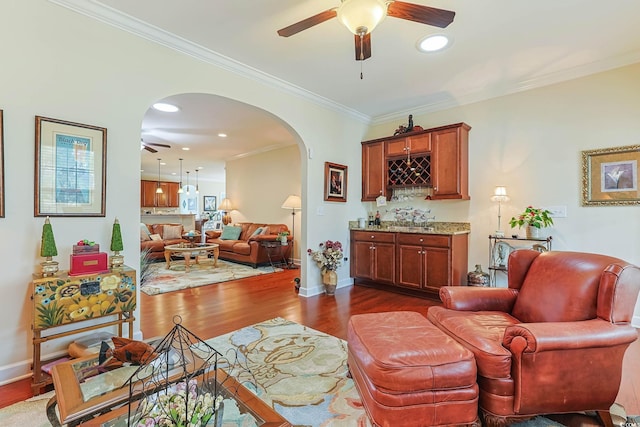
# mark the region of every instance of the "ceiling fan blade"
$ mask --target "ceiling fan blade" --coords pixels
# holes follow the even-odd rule
[[[388,4],[387,15],[397,18],[408,20],[441,28],[444,28],[454,21],[455,13],[456,12],[440,9],[399,1],[394,1]]]
[[[355,45],[355,57],[356,61],[365,60],[371,57],[371,33],[367,33],[367,34],[363,36],[362,41],[359,35],[354,35]]]
[[[159,151],[157,150],[156,150],[146,145],[144,145],[144,149],[152,153],[156,153]]]
[[[276,32],[283,37],[288,37],[298,33],[311,27],[326,21],[333,18],[337,16],[337,8],[333,8],[320,13],[303,20],[281,29]]]
[[[156,143],[142,143],[145,145],[151,146],[155,146],[167,148],[171,148],[171,146],[166,144]]]

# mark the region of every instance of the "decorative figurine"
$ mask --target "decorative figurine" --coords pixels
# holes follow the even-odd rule
[[[42,269],[42,277],[47,277],[55,275],[58,271],[58,262],[52,260],[52,257],[58,255],[57,249],[51,223],[49,218],[47,215],[43,228],[41,240],[41,256],[47,259],[41,263]]]

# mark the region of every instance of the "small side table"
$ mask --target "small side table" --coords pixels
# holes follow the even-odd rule
[[[262,241],[261,246],[265,248],[271,266],[274,270],[277,268],[285,268],[289,265],[285,257],[286,248],[288,247],[289,243],[282,244],[280,241]]]

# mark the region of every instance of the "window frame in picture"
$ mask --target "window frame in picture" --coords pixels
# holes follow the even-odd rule
[[[209,212],[215,212],[217,209],[217,197],[215,196],[203,196],[203,210]],[[213,209],[208,208],[211,204],[211,200],[213,201],[212,205]]]
[[[35,149],[34,216],[105,217],[106,186],[106,162],[107,128],[39,116],[35,116]],[[78,151],[75,147],[71,152],[69,144],[84,145],[88,160],[83,163],[78,161]],[[86,197],[86,201],[59,201],[56,196],[65,194],[65,189],[72,197],[79,194]],[[64,178],[65,174],[71,177],[71,184],[57,187],[56,175]],[[76,159],[70,168],[57,164],[65,159]],[[85,178],[79,180],[78,176]]]
[[[324,201],[341,202],[347,202],[347,191],[348,167],[337,163],[325,162],[324,181]],[[340,183],[339,190],[336,190],[332,184],[332,178],[337,176]]]
[[[4,174],[4,139],[3,116],[3,111],[4,110],[0,109],[0,218],[5,218],[5,197]]]
[[[634,145],[582,151],[582,171],[583,175],[582,190],[582,206],[590,206],[635,205],[640,204],[640,178],[638,174],[640,165],[640,145]],[[613,185],[619,186],[622,178],[625,187],[616,189]],[[629,179],[623,179],[630,175]]]

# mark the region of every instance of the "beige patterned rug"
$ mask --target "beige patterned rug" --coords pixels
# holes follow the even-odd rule
[[[149,277],[140,288],[146,295],[154,295],[184,289],[241,279],[249,277],[283,271],[282,269],[269,266],[262,266],[255,268],[245,265],[222,260],[218,260],[217,267],[213,266],[212,261],[208,260],[200,264],[196,264],[192,261],[189,272],[185,271],[184,261],[172,261],[170,269],[166,269],[166,262],[157,262],[149,265],[150,272]]]

